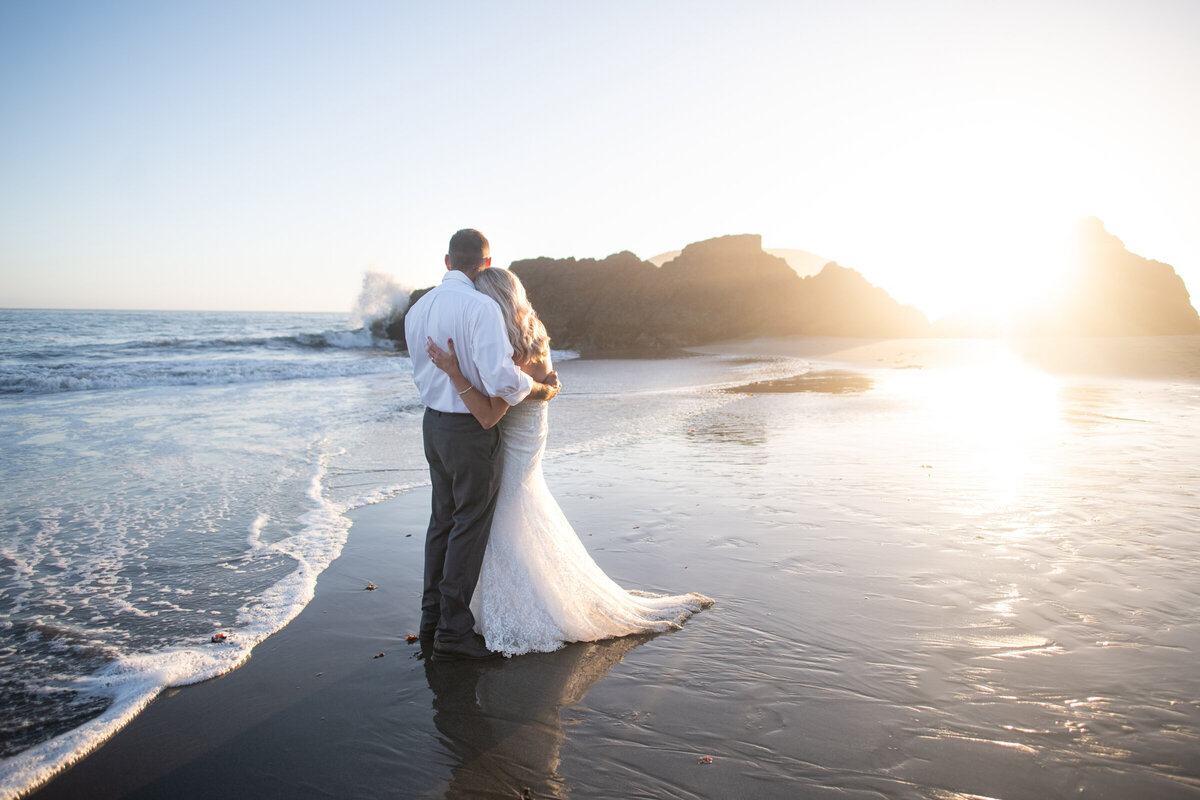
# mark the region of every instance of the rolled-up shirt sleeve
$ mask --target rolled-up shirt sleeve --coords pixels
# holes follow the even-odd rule
[[[509,406],[517,405],[529,395],[534,385],[533,379],[514,364],[512,357],[513,349],[506,332],[501,311],[493,302],[481,308],[481,313],[475,315],[473,337],[475,345],[472,355],[486,395],[503,398]]]

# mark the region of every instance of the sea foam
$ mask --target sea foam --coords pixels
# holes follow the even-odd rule
[[[236,621],[221,640],[174,646],[162,650],[124,655],[94,675],[77,679],[74,684],[77,691],[110,697],[112,702],[103,714],[66,733],[24,751],[0,763],[0,800],[11,799],[42,783],[98,746],[129,722],[165,688],[191,684],[217,677],[242,665],[256,645],[294,619],[313,598],[318,575],[341,553],[351,522],[341,513],[343,509],[326,499],[321,487],[331,458],[342,454],[337,451],[325,453],[318,448],[307,496],[311,508],[298,518],[299,531],[277,542],[263,543],[261,535],[267,518],[260,514],[252,524],[246,541],[252,551],[268,550],[293,558],[297,568],[240,609]]]

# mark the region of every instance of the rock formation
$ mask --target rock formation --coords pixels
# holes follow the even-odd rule
[[[1042,320],[1043,325],[1069,335],[1102,336],[1127,336],[1200,333],[1200,318],[1192,304],[1184,282],[1170,265],[1130,253],[1119,238],[1109,233],[1101,221],[1093,217],[1082,221],[1077,230],[1076,255],[1066,293],[1058,302],[1058,308],[1047,309],[1052,320]]]
[[[657,268],[627,250],[601,259],[533,259],[514,262],[510,268],[521,280],[531,301],[550,333],[554,347],[598,351],[638,347],[661,347],[671,343],[657,341],[650,332],[655,326],[633,326],[629,321],[639,315],[653,321],[654,304],[648,293]]]
[[[798,333],[813,335],[882,338],[922,337],[930,335],[931,329],[927,317],[913,306],[899,304],[884,290],[871,284],[855,270],[830,262],[816,275],[801,280],[801,299],[795,311],[799,325]]]
[[[735,235],[691,244],[659,268],[625,251],[602,260],[538,259],[514,262],[511,268],[522,280],[533,304],[539,311],[557,347],[579,349],[583,351],[660,350],[725,339],[798,334],[861,336],[918,336],[927,334],[929,324],[918,310],[900,305],[853,271],[830,263],[819,275],[801,279],[785,260],[764,251],[758,235]]]
[[[404,314],[394,314],[387,318],[382,331],[383,336],[395,342],[398,348],[407,349],[404,325]],[[431,290],[433,286],[413,291],[409,296],[405,314],[407,309],[412,307],[414,303]],[[376,336],[381,335],[373,326],[372,331]]]
[[[625,251],[600,260],[540,258],[516,261],[509,268],[521,278],[530,299],[548,329],[556,348],[577,349],[587,353],[624,352],[645,354],[726,339],[799,334],[874,337],[927,336],[930,324],[919,310],[898,303],[854,271],[829,262],[817,275],[801,278],[785,259],[763,251],[759,235],[738,235],[715,238],[689,245],[660,267]],[[386,335],[403,345],[403,320],[392,320]],[[428,288],[412,293],[410,307]]]
[[[759,235],[741,235],[721,237],[687,245],[680,255],[657,270],[651,282],[655,308],[654,323],[663,334],[672,335],[680,344],[687,345],[724,339],[751,337],[796,332],[795,311],[800,300],[801,280],[783,259],[764,253]]]

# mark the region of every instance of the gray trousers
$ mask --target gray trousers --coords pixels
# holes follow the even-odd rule
[[[500,435],[497,427],[485,431],[471,414],[453,414],[427,409],[423,421],[424,447],[432,481],[432,511],[426,538],[421,630],[425,635],[436,631],[436,639],[445,642],[457,642],[471,636],[475,621],[469,607],[478,579],[491,528],[500,476]]]

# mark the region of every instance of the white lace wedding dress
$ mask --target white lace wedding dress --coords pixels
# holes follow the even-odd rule
[[[509,409],[501,422],[503,471],[492,527],[479,579],[471,604],[477,627],[490,649],[509,655],[557,650],[567,642],[592,641],[635,633],[663,631],[680,627],[685,619],[714,601],[698,593],[670,596],[623,590],[602,571],[586,550],[549,491],[543,475],[542,460],[547,434],[547,402],[527,401]]]

